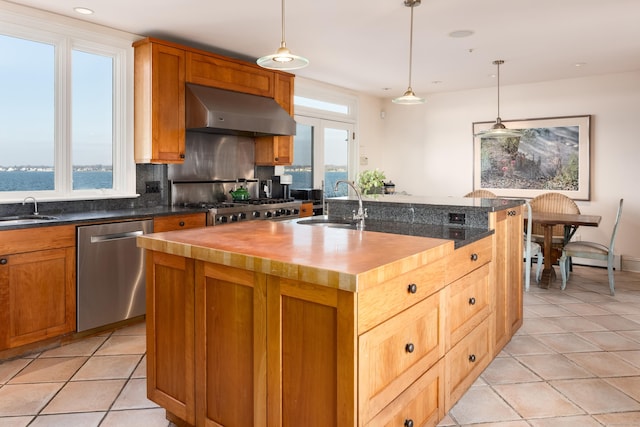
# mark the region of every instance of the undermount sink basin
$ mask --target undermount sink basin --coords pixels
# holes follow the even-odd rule
[[[42,215],[29,214],[27,215],[20,215],[8,216],[0,217],[0,226],[5,225],[15,225],[35,223],[45,221],[57,220],[58,218],[54,216]]]
[[[311,218],[297,221],[298,224],[327,227],[331,228],[335,228],[356,229],[356,223],[352,221],[341,220],[337,219],[319,218]]]

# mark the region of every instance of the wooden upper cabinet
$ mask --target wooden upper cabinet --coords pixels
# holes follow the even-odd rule
[[[293,136],[275,136],[271,137],[260,137],[256,138],[255,161],[256,165],[291,165],[293,162]],[[290,75],[280,74],[276,74],[275,81],[275,94],[274,98],[283,109],[293,116],[293,109],[294,103],[293,99],[294,89],[294,77]]]
[[[134,97],[135,159],[136,163],[183,163],[185,154],[185,50],[144,39],[134,44],[135,52]]]
[[[250,65],[211,55],[206,55],[187,51],[187,59],[186,78],[187,82],[212,87],[239,92],[274,98],[275,86],[274,88],[275,73]]]

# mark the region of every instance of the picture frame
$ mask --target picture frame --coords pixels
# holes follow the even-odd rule
[[[478,132],[490,129],[495,122],[473,122],[474,153],[473,188],[491,191],[499,197],[514,198],[532,198],[544,193],[551,192],[561,193],[575,200],[590,200],[590,141],[591,115],[582,115],[516,120],[505,120],[501,122],[510,130],[521,130],[523,134],[520,138],[479,137]]]

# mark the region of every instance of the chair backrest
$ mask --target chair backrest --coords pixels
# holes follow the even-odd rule
[[[487,190],[475,190],[467,194],[463,197],[469,197],[488,198],[497,198],[497,196],[493,193]]]
[[[559,193],[550,192],[542,194],[532,199],[530,203],[533,212],[550,212],[561,213],[580,214],[580,210],[576,204],[571,198]],[[553,228],[552,235],[564,237],[564,225],[558,225]],[[543,227],[539,224],[532,224],[532,234],[543,235],[544,233]]]
[[[612,253],[614,252],[614,245],[617,232],[621,216],[623,205],[623,199],[621,198],[620,200],[618,209],[611,237],[611,239],[609,247],[609,252]]]

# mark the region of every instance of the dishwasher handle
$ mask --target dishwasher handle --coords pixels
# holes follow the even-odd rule
[[[98,243],[111,241],[125,239],[134,238],[145,233],[141,230],[137,230],[139,231],[134,231],[121,233],[117,233],[101,235],[93,235],[90,239],[91,243]]]

